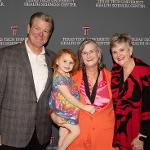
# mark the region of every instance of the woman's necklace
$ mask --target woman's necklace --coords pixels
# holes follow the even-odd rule
[[[83,78],[85,89],[86,94],[92,104],[94,103],[95,98],[98,84],[98,80],[100,73],[100,68],[98,68],[98,73],[96,81],[93,87],[91,95],[90,94],[90,90],[88,82],[88,77],[87,76],[86,69],[84,68],[82,69],[83,77]]]

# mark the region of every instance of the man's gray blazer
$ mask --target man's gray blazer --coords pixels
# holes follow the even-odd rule
[[[32,73],[31,67],[27,52],[25,46],[25,42],[21,42],[23,43],[19,44],[0,49],[0,134],[2,137],[2,144],[15,147],[25,147],[30,141],[36,127],[37,134],[40,144],[46,143],[50,139],[51,133],[51,120],[48,114],[48,102],[50,94],[51,84],[51,79],[52,71],[50,65],[51,65],[51,61],[55,53],[50,52],[46,52],[45,57],[46,57],[47,65],[49,69],[49,76],[46,84],[45,89],[41,95],[38,102],[37,101]]]

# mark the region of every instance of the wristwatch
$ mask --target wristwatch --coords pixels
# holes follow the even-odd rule
[[[139,135],[139,140],[144,142],[146,139],[146,137],[140,136]]]

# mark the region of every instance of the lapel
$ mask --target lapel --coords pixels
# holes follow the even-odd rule
[[[27,74],[31,84],[31,86],[34,91],[35,96],[36,96],[36,92],[33,78],[32,71],[29,59],[25,45],[25,42],[22,42],[20,45],[20,49],[21,53],[22,61],[24,68],[25,73]],[[52,56],[50,55],[46,52],[45,53],[45,59],[47,64],[48,70],[48,78],[46,83],[45,88],[40,97],[50,88],[51,79],[52,75],[52,68],[49,66],[51,66]],[[40,101],[40,98],[39,99]]]
[[[25,41],[21,43],[20,48],[21,55],[22,59],[22,61],[24,68],[25,73],[26,73],[31,84],[31,86],[34,91],[35,97],[36,95],[36,94],[34,82],[33,78],[32,71],[29,59],[25,45]]]
[[[80,87],[82,80],[83,76],[82,78],[82,69],[78,71],[74,74],[73,73],[72,79],[77,82],[78,89],[79,91]]]

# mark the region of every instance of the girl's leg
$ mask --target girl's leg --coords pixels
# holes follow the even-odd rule
[[[58,147],[60,147],[61,146],[63,141],[65,138],[69,133],[70,132],[67,128],[63,127],[60,126],[59,131],[59,136]]]
[[[67,148],[72,142],[76,137],[77,139],[77,135],[78,137],[80,133],[79,125],[66,124],[63,126],[69,130],[69,132],[67,136],[66,136],[62,142],[62,143],[58,149],[59,150],[66,150]]]

